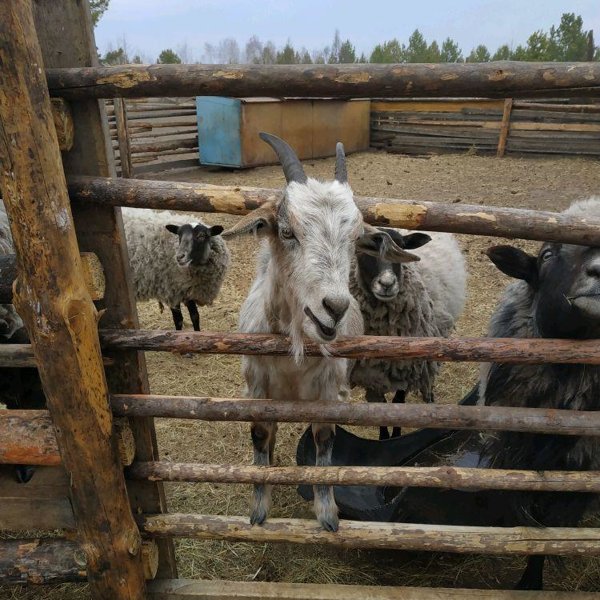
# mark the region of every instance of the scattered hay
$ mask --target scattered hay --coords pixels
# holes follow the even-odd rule
[[[256,544],[213,541],[181,540],[176,542],[180,577],[349,584],[509,588],[519,577],[524,564],[524,557],[493,557],[422,553],[345,550],[313,546]],[[526,159],[447,155],[431,157],[428,161],[376,151],[348,156],[349,178],[357,194],[455,202],[560,210],[576,198],[598,192],[600,163],[578,159]],[[247,423],[214,423],[158,419],[157,432],[162,460],[239,464],[250,464],[252,452]],[[167,353],[147,353],[151,392],[160,394],[233,396],[241,394],[242,384],[237,356],[197,356],[190,358]],[[483,253],[489,246],[506,242],[494,238],[458,236],[470,267],[469,296],[466,310],[458,325],[456,336],[483,336],[491,311],[508,279],[500,275]],[[233,331],[241,303],[253,278],[256,252],[255,239],[230,241],[233,260],[221,294],[214,306],[200,308],[202,329]],[[166,484],[167,499],[170,511],[241,515],[248,513],[249,486],[208,484]],[[278,187],[283,183],[279,166],[242,171],[206,170],[164,174],[161,179],[200,181],[207,183]],[[592,590],[600,589],[600,562],[596,559],[567,559],[564,572],[548,569],[547,589]],[[455,403],[469,391],[477,378],[477,364],[444,364],[435,389],[438,403]],[[49,589],[0,588],[0,598],[15,600],[80,600],[88,597],[85,586],[61,586]],[[276,487],[273,497],[273,517],[312,518],[312,508],[300,498],[293,487]],[[304,432],[305,424],[281,424],[277,435],[276,458],[279,465],[293,465],[298,437]],[[170,311],[161,314],[155,301],[139,304],[141,323],[144,328],[172,329]],[[307,174],[331,179],[334,160],[314,160],[306,165]],[[237,217],[227,215],[203,215],[210,224],[231,225]],[[376,437],[376,428],[352,428],[364,435]],[[535,243],[518,242],[525,249],[537,247]],[[360,402],[361,392],[355,391],[352,398]],[[184,314],[186,325],[190,329],[189,317]]]

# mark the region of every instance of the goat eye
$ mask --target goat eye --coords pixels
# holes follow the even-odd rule
[[[553,252],[551,249],[546,249],[542,254],[541,256],[541,260],[544,262],[551,258],[553,256]]]
[[[280,235],[282,239],[291,240],[296,238],[292,229],[288,227],[283,227],[281,228],[280,229]]]

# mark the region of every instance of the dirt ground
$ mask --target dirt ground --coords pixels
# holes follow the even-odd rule
[[[194,541],[183,540],[176,542],[180,577],[298,582],[508,588],[517,580],[524,563],[523,558],[466,556],[444,554],[342,550],[323,547]],[[600,163],[583,159],[499,159],[466,155],[450,155],[419,158],[368,151],[348,157],[349,178],[355,192],[362,195],[558,210],[565,208],[572,200],[600,193]],[[162,460],[251,464],[251,444],[247,424],[157,420],[157,429]],[[239,395],[242,387],[238,358],[222,356],[183,357],[164,353],[147,354],[152,393],[206,395],[225,397]],[[479,336],[485,334],[488,318],[508,278],[498,272],[482,253],[491,245],[504,242],[495,238],[458,236],[469,266],[469,300],[456,331],[456,336]],[[253,278],[256,252],[255,239],[231,241],[232,265],[219,297],[213,306],[200,309],[203,330],[235,331],[239,309]],[[247,515],[250,488],[244,485],[166,484],[169,511]],[[202,169],[156,174],[147,178],[272,187],[282,186],[283,179],[280,167],[267,167],[241,171]],[[547,567],[547,589],[600,591],[600,560],[567,558],[564,569]],[[436,384],[437,402],[456,403],[476,382],[477,364],[445,364]],[[312,518],[311,507],[298,496],[293,486],[275,489],[272,516]],[[32,591],[0,589],[0,598],[78,599],[88,597],[84,586],[62,586],[52,589]],[[283,424],[278,433],[276,460],[279,465],[293,465],[297,440],[306,426],[302,424]],[[170,311],[161,314],[155,301],[138,305],[143,328],[172,328]],[[309,161],[304,165],[309,176],[332,178],[333,159]],[[237,218],[229,215],[205,215],[203,219],[211,224],[231,225]],[[517,242],[523,248],[536,249],[536,243]],[[192,327],[186,314],[186,328]]]

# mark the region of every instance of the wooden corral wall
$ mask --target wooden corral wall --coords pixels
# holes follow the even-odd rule
[[[536,154],[600,156],[600,103],[574,103],[560,99],[528,101],[508,99],[401,99],[372,101],[371,106],[371,146],[396,153],[414,154],[473,151],[501,156],[508,154]],[[198,165],[198,138],[195,97],[179,98],[118,99],[106,101],[111,139],[118,174],[127,178],[139,174],[167,169],[192,167]]]
[[[180,98],[115,99],[106,102],[111,140],[117,171],[122,177],[128,177],[145,172],[194,166],[198,164],[198,137],[195,98]]]
[[[506,153],[547,154],[600,156],[600,104],[567,104],[556,101],[544,102],[514,101],[510,98],[505,100],[476,99],[422,100],[400,100],[372,102],[371,119],[371,145],[392,152],[412,154],[473,151],[480,153],[496,153],[499,157]]]
[[[600,528],[473,527],[344,521],[338,533],[322,531],[312,519],[272,519],[261,527],[251,526],[243,516],[168,513],[162,481],[374,484],[390,482],[439,487],[598,491],[600,471],[553,472],[554,479],[532,472],[467,469],[437,472],[422,467],[365,470],[359,467],[256,468],[233,465],[177,464],[159,460],[152,417],[210,420],[322,422],[495,429],[599,436],[600,412],[435,405],[287,402],[150,395],[143,350],[253,355],[289,355],[290,341],[281,335],[140,331],[124,242],[121,206],[243,214],[277,197],[274,190],[115,179],[104,104],[96,99],[220,94],[236,97],[289,94],[329,97],[465,96],[465,91],[504,98],[518,91],[531,97],[599,93],[600,64],[515,63],[443,65],[272,65],[264,66],[142,65],[108,69],[98,66],[88,3],[69,0],[2,0],[0,8],[0,184],[14,239],[18,279],[12,298],[26,322],[31,344],[5,344],[0,353],[0,366],[38,367],[48,409],[0,411],[0,439],[6,455],[0,462],[42,465],[32,484],[16,486],[5,470],[0,475],[0,528],[12,537],[0,541],[0,582],[41,583],[87,579],[92,599],[147,600],[274,598],[327,600],[350,599],[520,598],[533,600],[598,598],[597,594],[403,589],[178,580],[172,537],[313,544],[353,547],[502,554],[600,555]],[[524,210],[362,197],[356,200],[367,223],[396,227],[600,245],[600,220]],[[599,364],[598,340],[450,339],[358,336],[331,343],[332,356],[484,361]],[[49,95],[67,100],[75,128],[72,144],[59,145]],[[90,295],[81,253],[93,253],[102,265],[104,289]],[[60,531],[61,537],[15,539],[11,536],[44,529]],[[135,452],[120,452],[119,440],[133,439]],[[115,112],[125,121],[126,106],[117,102]],[[307,344],[307,355],[319,350]]]

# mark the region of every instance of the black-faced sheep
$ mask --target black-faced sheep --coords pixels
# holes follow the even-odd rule
[[[170,306],[176,330],[183,328],[182,302],[187,306],[195,331],[201,330],[197,304],[203,306],[212,304],[219,292],[230,261],[230,254],[225,242],[219,235],[224,229],[220,226],[208,226],[199,222],[191,222],[188,216],[167,211],[155,212],[142,209],[124,208],[123,217],[135,292],[138,300],[157,299],[161,307],[165,305]]]
[[[464,307],[466,294],[466,269],[464,259],[454,235],[443,233],[430,234],[402,232],[394,229],[379,228],[404,249],[415,249],[414,254],[420,258],[420,262],[393,263],[380,256],[358,253],[355,267],[351,280],[351,292],[360,303],[366,335],[446,337],[450,334]],[[394,392],[393,402],[403,402],[408,391],[419,391],[426,402],[433,402],[433,386],[439,367],[438,362],[418,360],[391,361],[390,360],[357,360],[351,375],[351,385],[365,387],[368,402],[385,402],[385,393]],[[380,439],[388,438],[388,427],[380,427]],[[392,437],[400,434],[400,428],[393,428]]]
[[[600,337],[600,248],[553,243],[544,243],[536,257],[510,246],[497,246],[488,250],[488,256],[503,273],[520,280],[508,285],[491,320],[489,335],[493,337],[587,339]],[[600,367],[580,364],[549,364],[533,365],[492,363],[482,367],[480,382],[480,404],[579,410],[600,410]],[[483,453],[491,467],[503,469],[558,470],[600,469],[600,440],[595,437],[560,436],[511,432],[500,432],[489,437]],[[576,526],[596,496],[586,493],[505,492],[507,498],[505,521],[507,525]],[[524,589],[542,589],[544,556],[531,556],[518,587]],[[600,197],[577,202],[564,212],[579,217],[600,217]]]

